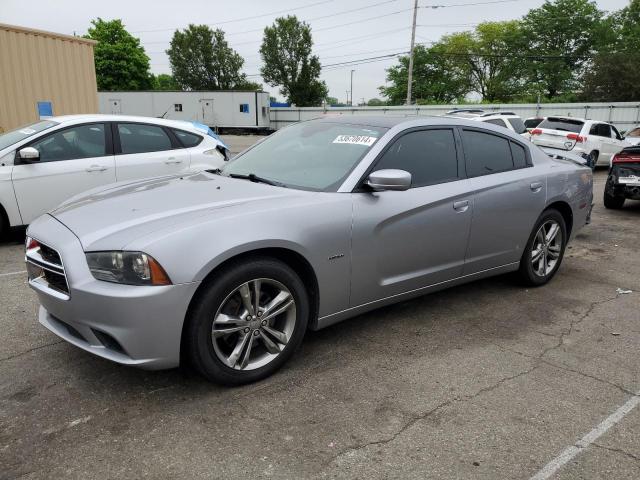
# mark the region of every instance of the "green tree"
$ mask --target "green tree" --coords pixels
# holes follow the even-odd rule
[[[385,106],[386,104],[386,102],[378,98],[373,98],[369,100],[368,99],[367,105],[370,106]]]
[[[243,89],[248,84],[245,74],[240,73],[245,60],[231,48],[225,39],[223,31],[219,29],[213,30],[206,25],[195,25],[191,24],[184,31],[176,30],[166,53],[168,54],[173,75],[176,82],[183,90],[222,90]]]
[[[417,102],[446,103],[454,101],[464,97],[470,90],[468,65],[456,55],[450,55],[452,47],[447,36],[442,41],[430,48],[418,44],[414,49],[414,63],[412,91]],[[399,63],[387,69],[387,85],[379,88],[382,95],[388,99],[388,104],[393,105],[403,104],[406,100],[409,56],[399,57]]]
[[[531,57],[526,61],[528,84],[548,98],[552,98],[575,91],[580,85],[579,79],[583,68],[587,63],[597,44],[601,30],[603,12],[599,11],[595,3],[588,0],[547,0],[541,7],[530,10],[523,20],[523,30],[527,46],[525,53]]]
[[[132,36],[125,28],[122,21],[118,19],[107,21],[98,18],[91,22],[93,26],[88,29],[88,33],[85,37],[97,41],[94,50],[94,57],[98,90],[110,91],[121,90],[144,90],[152,88],[152,79],[149,69],[149,59],[140,43],[139,39]]]
[[[310,26],[304,22],[300,22],[294,15],[275,19],[274,25],[265,28],[260,52],[264,65],[261,69],[261,73],[265,82],[272,86],[280,86],[280,93],[287,98],[287,101],[298,106],[310,106],[319,105],[327,95],[328,90],[325,83],[319,79],[321,67],[318,57],[312,54],[313,43]]]
[[[326,104],[329,105],[336,105],[341,102],[339,102],[338,98],[329,96],[327,96],[325,100]]]
[[[583,100],[592,101],[634,101],[640,98],[640,83],[637,78],[638,65],[640,65],[640,0],[632,0],[628,6],[610,16],[605,22],[611,31],[600,37],[600,50],[586,70],[584,78],[584,88],[581,96]]]
[[[464,33],[451,35],[452,40],[459,36],[457,47],[452,50],[467,54],[466,59],[469,65],[471,89],[482,96],[483,101],[493,102],[500,101],[509,101],[514,96],[522,92],[524,67],[525,63],[519,55],[526,43],[518,21],[504,21],[502,22],[487,22],[479,24],[473,33],[469,34]]]
[[[181,90],[180,86],[177,84],[172,76],[168,74],[160,74],[156,75],[152,75],[152,85],[154,90],[162,91]]]

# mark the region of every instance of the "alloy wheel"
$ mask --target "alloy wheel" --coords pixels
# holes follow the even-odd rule
[[[275,280],[266,278],[258,278],[242,284],[233,290],[224,300],[215,315],[212,325],[211,338],[215,354],[227,367],[239,370],[253,370],[264,366],[273,361],[285,348],[292,336],[296,321],[296,305],[293,295],[283,284]]]
[[[548,275],[552,272],[559,260],[563,245],[562,230],[557,221],[553,220],[547,220],[539,228],[534,238],[533,247],[531,253],[531,261],[534,273],[538,276],[543,277]]]

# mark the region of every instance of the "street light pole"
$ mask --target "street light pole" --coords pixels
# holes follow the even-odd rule
[[[352,107],[353,105],[353,73],[356,71],[352,69],[350,74],[351,76],[350,89],[350,93],[351,101],[350,103]]]
[[[415,36],[417,17],[418,4],[418,0],[415,0],[414,5],[413,19],[411,40],[409,61],[408,74],[407,96],[406,101],[406,105],[410,105],[412,100],[412,84],[413,70],[414,56]]]

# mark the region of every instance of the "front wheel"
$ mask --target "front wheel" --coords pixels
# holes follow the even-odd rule
[[[519,273],[525,284],[533,286],[542,286],[552,279],[557,271],[562,261],[567,241],[566,225],[563,217],[557,210],[551,209],[542,213],[535,225],[521,259]]]
[[[201,374],[213,382],[231,385],[237,385],[253,382],[271,375],[287,361],[302,341],[307,327],[309,312],[308,296],[302,281],[295,271],[280,261],[268,258],[261,258],[233,265],[219,272],[212,281],[205,285],[195,301],[187,320],[184,345],[192,363]]]

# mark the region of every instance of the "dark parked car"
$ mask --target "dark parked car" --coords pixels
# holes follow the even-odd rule
[[[623,149],[612,158],[612,162],[604,192],[604,204],[606,208],[615,209],[621,209],[626,199],[640,200],[640,146],[632,146]]]

